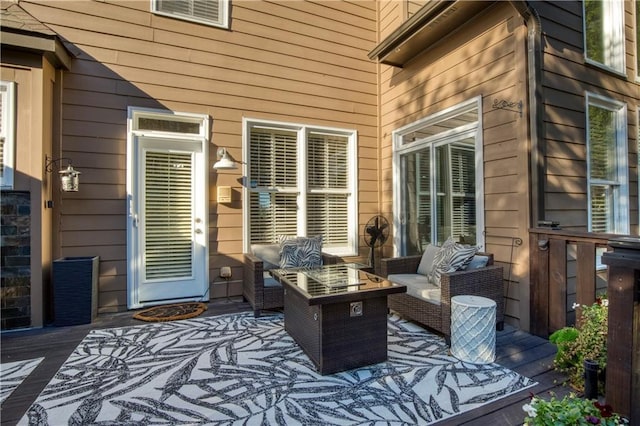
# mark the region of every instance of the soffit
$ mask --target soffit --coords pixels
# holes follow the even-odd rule
[[[455,1],[429,1],[417,12],[400,26],[369,53],[369,58],[384,64],[400,67],[420,53],[433,47],[449,35],[460,30],[465,22],[495,2],[491,1],[476,1],[459,0]]]
[[[38,53],[46,57],[54,66],[69,69],[70,67],[72,56],[63,44],[57,34],[22,8],[15,0],[2,0],[0,3],[0,17],[1,43],[3,47],[8,47]]]

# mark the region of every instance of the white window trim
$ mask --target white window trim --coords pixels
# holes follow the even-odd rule
[[[587,200],[588,222],[588,229],[590,232],[592,228],[591,199],[591,184],[600,182],[591,178],[590,153],[589,140],[590,142],[589,109],[590,105],[596,106],[614,112],[616,117],[616,145],[617,169],[617,180],[618,186],[617,193],[613,199],[618,201],[615,211],[614,223],[615,225],[614,233],[619,234],[630,234],[629,207],[629,189],[628,166],[627,118],[627,107],[625,103],[592,93],[587,92],[585,113],[586,117],[586,152],[587,174]]]
[[[173,14],[158,10],[156,6],[156,0],[150,0],[152,13],[163,16],[197,23],[225,29],[229,29],[229,16],[230,0],[219,0],[220,22],[192,17],[185,15]]]
[[[626,63],[625,46],[624,19],[625,15],[624,6],[624,2],[620,0],[604,0],[605,10],[605,15],[603,19],[610,21],[604,26],[612,29],[611,38],[619,43],[614,43],[615,49],[609,49],[603,54],[611,60],[612,64],[602,63],[588,57],[587,46],[587,33],[586,10],[586,5],[584,1],[582,2],[583,20],[583,41],[585,62],[617,74],[626,77]],[[620,25],[613,25],[612,19],[620,19]],[[605,40],[605,44],[609,41]]]
[[[634,43],[635,51],[634,49],[635,65],[635,78],[636,82],[640,82],[640,69],[639,60],[638,56],[640,56],[640,44],[639,35],[640,29],[637,24],[638,20],[638,14],[640,6],[640,2],[636,1],[634,4],[632,15],[633,13],[634,33],[634,39],[635,45]]]
[[[481,250],[484,246],[485,213],[484,206],[484,171],[482,128],[482,97],[478,96],[434,114],[404,126],[392,132],[393,148],[392,163],[393,195],[393,202],[394,256],[404,256],[401,238],[402,218],[402,195],[399,191],[402,171],[401,166],[401,155],[422,149],[426,145],[436,144],[441,140],[447,140],[452,136],[467,133],[471,136],[475,133],[476,169],[476,237],[477,245]],[[449,131],[440,133],[425,139],[403,144],[403,137],[428,125],[437,123],[476,108],[478,112],[478,121],[474,124],[465,125]]]
[[[3,147],[4,151],[3,156],[4,161],[3,168],[3,176],[0,180],[0,187],[3,189],[13,189],[14,185],[15,165],[16,131],[16,82],[1,81],[0,84],[7,89],[1,93],[3,109],[2,117],[1,118],[2,122],[3,136],[5,140]]]
[[[306,211],[307,183],[306,174],[306,138],[309,132],[324,132],[347,137],[349,142],[348,154],[349,170],[349,191],[351,195],[348,208],[348,242],[347,247],[340,249],[327,248],[323,251],[340,256],[358,256],[358,187],[357,172],[358,168],[357,147],[357,131],[347,129],[264,120],[247,118],[243,120],[243,133],[242,137],[243,153],[243,252],[250,252],[250,182],[248,182],[250,157],[250,132],[252,127],[259,127],[283,130],[292,130],[297,132],[298,154],[298,187],[299,193],[298,202],[304,205],[299,206],[299,211]],[[298,219],[297,226],[298,235],[302,236],[306,235],[306,227],[307,223],[306,216],[301,214]]]

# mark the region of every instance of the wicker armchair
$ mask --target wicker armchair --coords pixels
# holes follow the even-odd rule
[[[265,261],[253,254],[249,253],[244,253],[244,260],[243,298],[250,303],[254,311],[256,317],[260,316],[262,310],[282,308],[284,296],[282,285],[267,273],[265,278]],[[337,256],[325,253],[322,253],[323,265],[341,263],[341,259]]]
[[[502,266],[493,266],[493,254],[487,253],[477,253],[489,257],[487,266],[481,268],[442,274],[441,279],[441,285],[440,304],[433,303],[425,299],[416,297],[405,293],[388,295],[388,307],[402,316],[417,322],[443,334],[448,344],[450,343],[451,318],[451,297],[459,295],[472,295],[485,297],[496,301],[496,328],[502,331],[504,324],[504,301],[503,270]],[[385,277],[394,274],[409,274],[416,273],[422,255],[381,259],[381,275]]]

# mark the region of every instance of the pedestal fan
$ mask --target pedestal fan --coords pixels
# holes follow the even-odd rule
[[[376,215],[369,220],[365,226],[364,231],[364,238],[365,242],[370,248],[370,266],[375,269],[375,249],[383,245],[387,240],[389,236],[389,223],[385,217],[380,215]]]

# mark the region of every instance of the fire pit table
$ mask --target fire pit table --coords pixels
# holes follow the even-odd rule
[[[306,353],[315,365],[320,374],[325,375],[385,361],[387,357],[387,294],[406,292],[406,286],[396,284],[370,273],[365,265],[350,263],[344,263],[303,270],[283,269],[273,270],[272,275],[281,282],[284,288],[284,313],[285,329]]]

